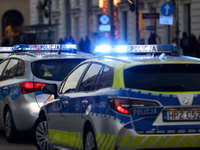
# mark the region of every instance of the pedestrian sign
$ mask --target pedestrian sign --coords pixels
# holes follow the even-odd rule
[[[165,16],[169,16],[174,12],[174,8],[172,4],[168,3],[164,3],[161,7],[161,9],[160,9],[162,14]]]

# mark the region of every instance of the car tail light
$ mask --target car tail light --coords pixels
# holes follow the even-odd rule
[[[114,110],[123,114],[130,114],[130,109],[133,108],[144,107],[159,106],[159,104],[157,102],[151,101],[136,100],[124,99],[110,99],[109,101],[110,107]]]
[[[20,88],[22,94],[26,94],[34,92],[41,91],[41,88],[47,83],[33,82],[22,82],[21,84],[20,82],[20,86],[19,84]]]

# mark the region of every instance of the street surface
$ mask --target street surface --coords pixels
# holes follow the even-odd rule
[[[32,139],[27,137],[25,139],[21,139],[20,142],[16,143],[8,143],[5,137],[4,133],[5,132],[0,130],[0,150],[37,150],[36,146],[34,144]]]

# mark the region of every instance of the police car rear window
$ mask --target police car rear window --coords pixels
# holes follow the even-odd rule
[[[32,63],[31,68],[34,76],[38,77],[39,78],[49,80],[62,81],[68,74],[70,72],[80,63],[86,59],[51,59],[49,60],[40,60]]]
[[[137,66],[129,68],[125,70],[124,71],[124,77],[125,87],[128,88],[145,90],[156,91],[172,92],[183,91],[200,91],[200,65],[196,64],[161,64],[157,65],[149,65]]]

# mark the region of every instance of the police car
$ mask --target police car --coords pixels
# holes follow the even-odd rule
[[[103,54],[85,61],[78,65],[62,82],[58,88],[56,84],[46,84],[42,89],[43,93],[54,94],[44,104],[40,111],[38,120],[36,122],[35,131],[36,146],[40,149],[72,149],[95,150],[128,150],[139,149],[200,147],[200,59],[184,56],[178,56],[176,47],[172,45],[127,45],[112,46],[104,45],[96,48],[94,52]]]
[[[18,132],[22,132],[31,131],[38,116],[39,110],[43,103],[49,96],[49,95],[42,93],[41,88],[44,85],[48,83],[53,83],[59,85],[66,75],[77,65],[81,62],[92,56],[86,53],[78,52],[75,45],[68,45],[62,44],[64,45],[17,45],[12,48],[13,50],[11,55],[10,55],[0,63],[0,129],[5,130],[6,139],[10,142],[14,142],[18,140]]]

